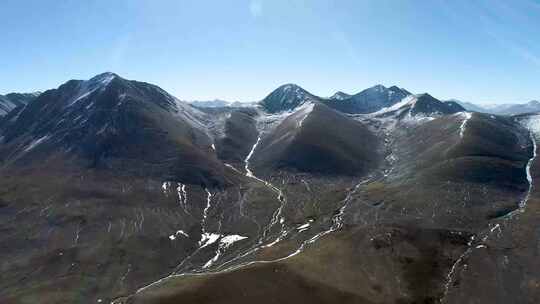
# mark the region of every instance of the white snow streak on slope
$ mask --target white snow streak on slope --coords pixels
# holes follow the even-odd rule
[[[412,108],[417,100],[417,96],[413,95],[409,95],[401,100],[401,101],[391,106],[384,108],[383,108],[376,112],[370,114],[370,116],[378,116],[378,115],[398,110],[405,106],[410,104]]]
[[[332,217],[332,224],[330,228],[315,235],[301,244],[297,250],[284,257],[272,260],[258,260],[249,262],[226,268],[214,273],[221,273],[237,269],[254,264],[261,263],[271,263],[285,260],[294,256],[302,252],[306,246],[315,242],[322,237],[328,234],[338,230],[343,226],[343,217],[345,210],[352,199],[353,196],[360,187],[361,186],[371,181],[373,178],[369,178],[358,183],[352,190],[348,192],[346,198],[342,202],[342,206],[337,214]],[[245,253],[222,264],[223,266],[253,253],[261,248],[258,247]],[[267,248],[272,246],[281,240],[281,236],[269,244],[262,246],[262,248]]]
[[[315,242],[320,238],[343,227],[343,216],[346,209],[354,194],[362,185],[372,180],[370,178],[360,182],[347,194],[342,206],[337,214],[332,217],[332,224],[330,228],[317,234],[309,239],[303,242],[297,250],[284,257],[272,260],[257,260],[229,267],[222,270],[210,272],[173,274],[138,289],[135,293],[141,292],[170,278],[186,276],[190,275],[197,276],[222,273],[241,268],[255,264],[261,264],[272,263],[288,259],[302,252],[306,246]],[[246,176],[257,180],[263,183],[269,188],[277,193],[281,206],[275,212],[269,225],[271,227],[278,222],[282,225],[282,230],[280,236],[271,243],[252,249],[245,253],[226,262],[220,266],[223,266],[248,255],[262,248],[270,247],[281,240],[288,232],[284,229],[285,219],[280,215],[286,201],[281,190],[270,183],[255,176],[249,167],[249,163],[261,139],[261,133],[258,138],[244,161],[245,165]],[[205,233],[200,243],[203,242],[207,245],[217,242],[220,236],[216,234]],[[209,261],[204,265],[209,268],[214,262]],[[233,170],[239,171],[230,164],[224,164]],[[297,228],[307,229],[304,224]]]
[[[206,223],[208,215],[209,209],[211,208],[212,194],[206,187],[205,190],[207,194],[207,204],[203,211],[203,217],[201,221],[201,230],[202,228],[201,238],[198,244],[200,248],[196,249],[199,250],[208,246],[218,241],[221,236],[219,233],[207,232],[206,227]]]
[[[303,106],[294,114],[298,113],[301,115],[303,115],[301,119],[299,121],[297,125],[297,128],[301,128],[305,120],[313,110],[314,106],[314,104],[312,103],[310,103],[305,106]]]
[[[186,185],[178,182],[176,182],[176,195],[177,195],[179,202],[180,205],[186,214],[190,214],[187,203],[188,196],[187,195]],[[171,190],[175,182],[168,181],[164,181],[166,182],[163,182],[161,187],[164,195],[167,196],[171,193]]]
[[[464,262],[466,258],[468,258],[475,249],[487,248],[488,247],[484,244],[492,234],[494,232],[497,230],[501,233],[501,227],[498,223],[491,227],[488,231],[480,240],[480,242],[474,245],[475,236],[473,235],[470,239],[468,243],[468,247],[466,251],[460,255],[456,261],[452,266],[447,276],[446,282],[444,286],[444,290],[443,295],[441,299],[441,303],[444,303],[443,299],[444,300],[448,293],[459,266]]]
[[[179,202],[180,205],[186,214],[190,214],[188,210],[187,209],[187,194],[186,185],[181,183],[176,183],[176,192]],[[162,183],[161,187],[162,191],[165,196],[168,196],[172,189],[174,182],[166,181]],[[169,239],[171,240],[175,240],[179,235],[184,235],[182,236],[188,237],[187,232],[186,234],[183,230],[179,230],[174,234],[169,235]]]
[[[233,166],[231,164],[225,163],[224,165],[227,167],[240,174],[244,174],[241,172]]]
[[[540,133],[540,115],[536,115],[529,117],[524,123],[524,124],[531,132],[536,133],[534,134]]]
[[[530,118],[525,122],[525,126],[529,129],[529,134],[533,147],[533,154],[526,166],[526,174],[529,185],[529,189],[524,199],[520,201],[519,208],[505,216],[503,219],[506,220],[511,219],[516,212],[520,213],[524,212],[529,198],[533,188],[533,180],[530,169],[533,162],[537,156],[537,147],[535,134],[540,132],[540,116],[535,116]],[[498,223],[491,227],[488,231],[480,240],[479,244],[473,244],[475,237],[473,236],[469,241],[467,250],[460,256],[452,266],[447,276],[447,280],[445,284],[443,296],[441,302],[444,300],[450,289],[452,282],[459,265],[472,253],[474,249],[478,249],[487,248],[486,242],[493,232],[497,230],[501,233],[501,225]],[[470,117],[464,121],[470,119]]]
[[[259,180],[259,179],[254,176],[252,171],[249,168],[249,162],[254,153],[254,152],[258,145],[261,139],[261,136],[260,133],[255,143],[252,147],[245,160],[244,159],[245,166],[246,176],[258,179]],[[261,180],[260,180],[260,181],[265,182]]]
[[[185,232],[183,230],[179,230],[174,234],[170,235],[169,238],[171,241],[176,239],[177,237],[181,235],[187,238],[190,236]]]
[[[31,150],[43,142],[47,140],[50,136],[46,135],[46,136],[41,137],[32,141],[24,150],[24,152],[27,152]]]
[[[294,256],[302,252],[306,246],[313,243],[323,236],[334,231],[341,228],[343,224],[342,221],[343,213],[352,197],[357,190],[358,190],[360,186],[370,181],[372,179],[368,179],[360,182],[349,192],[347,196],[344,200],[344,204],[340,210],[338,214],[333,217],[333,224],[331,228],[316,235],[301,244],[301,246],[295,251],[288,255],[284,257],[272,260],[258,260],[245,263],[234,266],[229,267],[222,270],[209,273],[185,273],[176,275],[172,275],[168,277],[159,280],[141,288],[136,291],[136,293],[143,291],[148,288],[158,284],[169,278],[175,277],[190,276],[198,276],[210,274],[216,274],[228,272],[241,268],[255,264],[262,264],[273,263],[285,260]]]
[[[255,151],[262,137],[260,133],[257,139],[251,150],[247,156],[245,160],[245,166],[246,176],[257,180],[263,183],[272,190],[277,193],[277,199],[280,203],[280,205],[275,211],[269,224],[263,232],[263,239],[271,228],[277,223],[281,223],[282,229],[281,235],[271,245],[280,240],[284,233],[284,220],[285,219],[281,218],[282,211],[286,202],[283,194],[281,189],[278,188],[269,182],[261,179],[255,176],[249,167],[249,162]]]
[[[530,132],[530,137],[533,144],[533,155],[529,160],[526,167],[526,174],[529,185],[528,191],[525,197],[520,203],[520,208],[523,210],[526,206],[529,198],[532,191],[533,185],[533,179],[531,173],[531,166],[537,155],[537,148],[536,139],[534,134],[532,130]]]
[[[311,224],[314,220],[313,219],[309,219],[308,222],[301,225],[296,228],[299,231],[297,232],[302,232],[308,230],[310,228]]]
[[[162,190],[164,194],[167,194],[167,192],[171,185],[171,182],[165,181],[167,182],[163,182],[162,185]]]
[[[463,120],[460,126],[460,130],[459,134],[460,138],[463,138],[466,128],[466,126],[468,122],[472,117],[472,113],[468,112],[460,112],[459,115],[463,116]]]
[[[206,187],[205,190],[207,194],[207,204],[203,211],[203,217],[201,221],[202,233],[204,234],[206,231],[206,221],[208,216],[208,212],[211,207],[211,204],[212,194]],[[201,240],[202,242],[202,237]]]
[[[512,218],[515,214],[524,212],[526,208],[530,195],[533,189],[533,180],[531,172],[531,167],[533,163],[537,156],[537,151],[536,134],[540,132],[540,116],[533,116],[523,123],[529,130],[529,136],[533,146],[533,154],[527,163],[526,168],[526,176],[528,183],[528,190],[524,198],[519,202],[519,208],[511,212],[504,217],[506,218]]]
[[[213,233],[203,232],[201,236],[201,238],[199,242],[200,249],[208,246],[218,241],[221,236],[220,234]]]
[[[13,110],[16,106],[14,103],[7,99],[1,99],[1,95],[0,98],[0,116],[4,116],[8,114],[11,110]]]
[[[242,240],[247,239],[247,237],[238,235],[227,235],[220,240],[218,248],[216,252],[216,255],[206,263],[203,267],[203,268],[207,268],[213,265],[225,251],[226,249],[236,242]]]
[[[186,185],[181,183],[177,183],[177,187],[176,189],[179,201],[183,209],[186,214],[190,214],[190,213],[187,208],[188,207],[187,202],[187,196]]]
[[[79,101],[87,97],[99,89],[104,90],[108,85],[116,76],[113,74],[106,74],[101,78],[93,79],[82,82],[80,86],[79,91],[76,97],[71,101],[70,101],[68,106],[72,106]]]

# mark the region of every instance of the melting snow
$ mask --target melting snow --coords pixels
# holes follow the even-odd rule
[[[533,155],[529,160],[526,167],[526,175],[529,186],[528,192],[527,193],[525,197],[520,203],[520,208],[525,208],[531,193],[533,185],[533,181],[531,173],[531,166],[537,155],[537,150],[536,139],[532,131],[530,133],[530,137],[533,144]]]
[[[417,100],[417,96],[411,95],[404,98],[399,102],[391,106],[382,109],[372,114],[371,115],[375,116],[386,113],[398,110],[405,106],[410,104],[413,107]]]
[[[533,133],[540,133],[540,115],[536,115],[529,117],[524,123],[526,127],[530,129]]]
[[[302,232],[306,230],[310,227],[310,223],[306,223],[302,225],[298,227],[297,226],[297,230],[300,232]]]
[[[168,182],[163,182],[162,185],[162,189],[164,193],[168,193],[166,192],[170,189],[171,185],[171,182],[166,181]]]
[[[299,121],[297,125],[298,128],[301,128],[305,119],[307,118],[312,111],[314,107],[314,105],[313,103],[309,103],[309,104],[304,105],[294,114],[298,113],[303,116],[302,117]]]
[[[92,89],[94,90],[85,91],[85,92],[81,94],[72,101],[69,103],[69,107],[70,106],[87,97],[97,89]]]
[[[460,138],[463,138],[467,123],[472,117],[472,113],[468,112],[460,112],[459,115],[460,115],[464,118],[463,119],[462,123],[460,127],[460,133],[459,131]]]
[[[27,152],[31,150],[43,142],[47,140],[50,136],[48,135],[41,137],[32,141],[24,150],[24,152]]]
[[[216,242],[221,236],[220,234],[204,232],[201,236],[201,238],[199,242],[199,247],[202,248],[203,248],[212,244]]]
[[[245,239],[249,238],[248,237],[237,235],[228,235],[224,237],[223,237],[220,242],[224,244],[228,247],[234,243],[241,240]]]
[[[211,206],[211,202],[212,196],[211,192],[207,189],[205,188],[206,193],[207,191],[207,204],[203,211],[202,228],[204,233],[205,226],[205,224],[208,214],[208,212]]]
[[[203,265],[203,268],[207,268],[213,265],[219,258],[224,251],[234,243],[238,241],[240,241],[247,238],[247,237],[242,236],[238,235],[228,235],[226,236],[225,236],[220,240],[218,248],[214,257],[208,261]]]
[[[259,143],[261,139],[261,136],[260,133],[256,141],[251,150],[247,156],[244,162],[245,162],[245,164],[246,176],[251,177],[255,177],[253,173],[249,168],[249,161],[253,155],[255,150]]]
[[[276,209],[268,226],[264,229],[263,234],[263,239],[269,231],[273,226],[279,222],[281,225],[281,232],[279,236],[274,243],[280,240],[282,235],[286,235],[285,226],[285,221],[281,214],[285,204],[286,204],[286,200],[284,196],[282,191],[269,182],[256,177],[253,173],[249,168],[249,161],[253,154],[261,139],[261,134],[259,134],[257,140],[245,160],[245,164],[246,176],[257,180],[265,184],[269,188],[277,193],[277,199],[280,203],[280,206]]]
[[[175,234],[170,235],[169,238],[171,240],[175,240],[179,235],[180,237],[180,235],[185,237],[187,238],[190,236],[187,233],[182,230],[178,230]]]
[[[79,91],[77,95],[73,100],[69,102],[69,106],[73,105],[79,101],[86,98],[93,93],[99,90],[103,91],[115,77],[115,75],[111,73],[106,73],[85,81],[80,84]]]
[[[244,174],[241,172],[233,166],[230,164],[225,163],[224,165],[229,168],[240,174]]]

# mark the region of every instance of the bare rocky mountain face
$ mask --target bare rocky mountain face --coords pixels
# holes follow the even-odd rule
[[[0,95],[0,117],[5,116],[13,110],[19,107],[23,107],[38,97],[41,92],[36,92],[34,93],[11,93],[4,95]]]
[[[466,112],[459,104],[440,101],[428,94],[414,95],[402,89],[377,86],[359,96],[342,93],[328,99],[318,97],[295,85],[283,85],[254,107],[196,109],[151,84],[124,79],[110,72],[85,81],[73,80],[44,93],[17,111],[11,110],[0,122],[0,240],[1,252],[0,303],[446,303],[536,303],[540,299],[538,253],[539,193],[536,137],[540,129],[540,115],[524,115],[512,117]]]

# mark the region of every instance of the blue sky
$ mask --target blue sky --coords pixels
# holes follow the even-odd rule
[[[244,101],[259,100],[280,84],[294,82],[317,95],[328,96],[339,90],[352,93],[376,84],[397,85],[416,93],[428,92],[441,99],[452,98],[482,103],[521,102],[540,98],[540,0],[393,0],[244,0],[196,0],[192,1],[170,0],[63,0],[1,0],[0,5],[0,94],[15,91],[32,91],[53,88],[70,79],[85,79],[105,71],[113,71],[126,78],[155,83],[183,100],[219,98]]]

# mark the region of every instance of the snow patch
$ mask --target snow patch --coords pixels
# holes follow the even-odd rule
[[[187,238],[190,236],[185,232],[183,230],[179,230],[177,231],[173,234],[170,235],[169,238],[171,241],[176,240],[177,237],[179,236],[183,236]]]
[[[200,248],[203,248],[208,246],[216,242],[222,236],[219,234],[206,232],[202,234],[199,243],[198,243]]]
[[[68,104],[68,106],[71,106],[86,98],[96,91],[103,91],[110,83],[116,76],[111,73],[104,73],[86,81],[84,81],[80,84],[78,93],[77,93],[76,97],[71,100]]]
[[[24,150],[24,152],[28,152],[33,149],[37,146],[45,141],[51,137],[48,135],[46,135],[32,141]]]
[[[302,116],[301,117],[297,125],[297,128],[301,128],[305,120],[313,110],[314,106],[313,102],[308,104],[307,103],[305,107],[304,104],[295,114],[297,113]]]
[[[228,236],[223,237],[220,242],[224,244],[224,245],[228,247],[234,243],[248,238],[248,237],[243,236],[239,235],[226,235]]]
[[[255,177],[253,173],[249,168],[249,162],[254,153],[255,150],[260,142],[261,138],[261,137],[260,133],[255,143],[244,161],[245,162],[245,166],[246,176],[249,177]]]
[[[162,189],[164,194],[168,194],[166,193],[168,192],[170,188],[172,183],[168,181],[164,182],[163,182],[161,187]]]
[[[463,116],[463,120],[460,126],[460,133],[459,131],[460,138],[463,138],[466,128],[468,122],[472,117],[472,113],[468,112],[460,112],[459,115]]]
[[[205,190],[207,194],[207,204],[203,211],[202,227],[203,231],[204,232],[206,220],[208,215],[208,212],[211,206],[212,193],[206,188],[205,189]]]
[[[215,262],[217,262],[220,257],[225,251],[226,249],[236,242],[246,239],[247,239],[247,237],[238,235],[227,235],[222,238],[219,242],[219,244],[218,248],[214,257],[208,261],[203,265],[203,268],[207,268],[212,266]]]
[[[375,116],[398,110],[408,105],[411,105],[411,109],[415,104],[417,100],[417,96],[413,95],[409,95],[401,100],[401,101],[391,106],[383,108],[380,110],[376,112],[371,114],[371,115]]]

